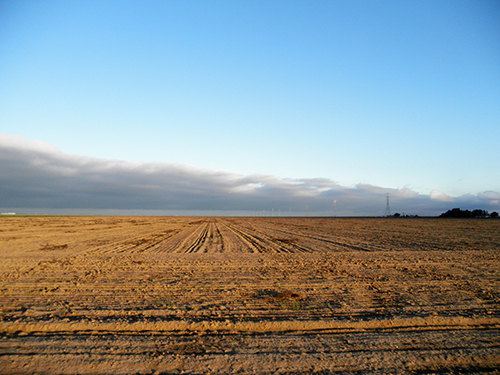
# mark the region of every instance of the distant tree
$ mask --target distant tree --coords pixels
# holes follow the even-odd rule
[[[447,218],[464,218],[471,217],[471,212],[468,210],[462,210],[459,208],[454,208],[440,215],[440,217]]]
[[[484,210],[476,209],[472,211],[471,216],[474,217],[482,218],[487,217],[489,216],[488,212]]]
[[[495,211],[491,213],[490,216],[492,218],[497,218],[499,217],[499,213]]]
[[[397,218],[401,217],[401,214],[400,213],[396,213],[393,215],[396,219]]]
[[[478,209],[473,210],[472,212],[468,210],[462,210],[459,208],[454,208],[440,215],[440,217],[447,218],[484,218],[492,216],[487,212],[489,211]]]

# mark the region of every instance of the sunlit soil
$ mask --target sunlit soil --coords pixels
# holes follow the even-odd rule
[[[0,373],[100,374],[141,373],[355,373],[499,373],[500,361],[500,220],[275,218],[105,217],[0,217]]]

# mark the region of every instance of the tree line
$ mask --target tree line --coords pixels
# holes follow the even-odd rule
[[[445,218],[499,218],[499,213],[497,212],[488,213],[488,211],[479,209],[471,210],[473,211],[467,210],[462,210],[459,208],[454,208],[442,214],[438,217]]]

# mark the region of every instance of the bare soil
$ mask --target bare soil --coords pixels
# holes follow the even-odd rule
[[[98,217],[1,217],[0,222],[0,374],[193,374],[216,373],[300,374],[319,373],[403,374],[500,373],[500,220],[296,218]]]

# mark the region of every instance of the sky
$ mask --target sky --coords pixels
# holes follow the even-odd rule
[[[392,211],[431,216],[455,207],[500,211],[500,158],[497,154],[500,138],[500,3],[496,1],[141,1],[0,1],[0,208],[4,210],[58,212],[125,212],[254,214],[332,214],[334,202],[338,215],[384,215],[388,193]]]

